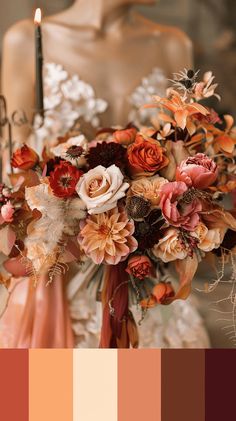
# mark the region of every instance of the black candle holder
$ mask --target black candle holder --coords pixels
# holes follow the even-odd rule
[[[13,111],[10,115],[8,114],[7,101],[4,95],[0,94],[0,182],[2,182],[2,173],[3,167],[2,163],[3,153],[3,143],[8,145],[9,151],[9,160],[11,164],[11,158],[12,158],[14,142],[13,139],[13,127],[21,127],[26,126],[32,131],[37,130],[43,126],[44,122],[44,109],[39,115],[38,111],[34,112],[32,116],[31,121],[27,116],[24,110],[17,110]],[[36,120],[36,116],[40,116],[39,123],[35,124]],[[6,127],[6,139],[4,139],[3,131]],[[13,173],[13,168],[11,165],[11,173]]]

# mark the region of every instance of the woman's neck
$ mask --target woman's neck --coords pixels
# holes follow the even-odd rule
[[[66,23],[70,22],[70,25],[93,29],[99,31],[108,31],[121,25],[129,19],[130,15],[130,10],[131,6],[122,4],[115,0],[76,0],[74,4],[70,8],[58,15],[58,19],[61,19]]]

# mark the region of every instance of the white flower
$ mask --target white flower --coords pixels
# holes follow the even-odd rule
[[[60,83],[68,78],[68,73],[64,70],[62,66],[57,64],[57,65],[53,63],[46,63],[44,66],[44,78],[45,86],[46,86],[50,87],[53,92],[56,92]]]
[[[85,154],[87,153],[88,149],[88,142],[84,135],[80,134],[80,135],[73,137],[69,138],[66,142],[60,144],[55,147],[51,148],[51,151],[55,156],[60,157],[66,160],[72,162],[70,163],[75,164],[79,167],[83,167],[86,163]],[[68,148],[79,147],[81,148],[81,155],[79,156],[74,157],[70,155],[67,154]]]
[[[87,207],[89,214],[97,214],[105,212],[116,207],[118,200],[125,196],[125,191],[129,188],[129,184],[123,181],[124,177],[119,168],[115,165],[113,165],[108,168],[106,168],[100,165],[84,174],[79,181],[77,185],[76,190],[78,194]]]
[[[188,250],[184,246],[180,240],[179,235],[179,230],[174,228],[170,228],[165,232],[165,236],[161,239],[159,241],[153,248],[152,251],[155,256],[161,259],[165,263],[177,260],[178,259],[182,260],[185,259],[188,255]]]
[[[79,79],[78,75],[74,75],[73,77],[62,84],[61,88],[65,98],[70,99],[74,101],[78,101],[82,99],[87,99],[92,98],[96,95],[93,89],[90,85],[83,81]]]

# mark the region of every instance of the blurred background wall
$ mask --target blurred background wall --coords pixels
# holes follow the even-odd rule
[[[220,83],[220,89],[223,94],[223,100],[219,107],[219,112],[231,112],[236,114],[236,75],[236,0],[157,0],[155,7],[139,7],[139,10],[148,17],[158,22],[177,26],[183,29],[190,36],[194,43],[195,63],[195,67],[204,70],[212,69],[216,76],[217,81]],[[37,7],[41,7],[45,15],[55,13],[69,6],[74,0],[0,0],[0,46],[5,31],[17,20],[33,16],[33,10]]]

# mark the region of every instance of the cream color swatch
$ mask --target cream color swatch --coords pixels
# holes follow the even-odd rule
[[[97,420],[108,421],[117,421],[117,403],[118,399],[117,392],[117,350],[105,349],[75,349],[73,352],[73,421],[93,421]]]

